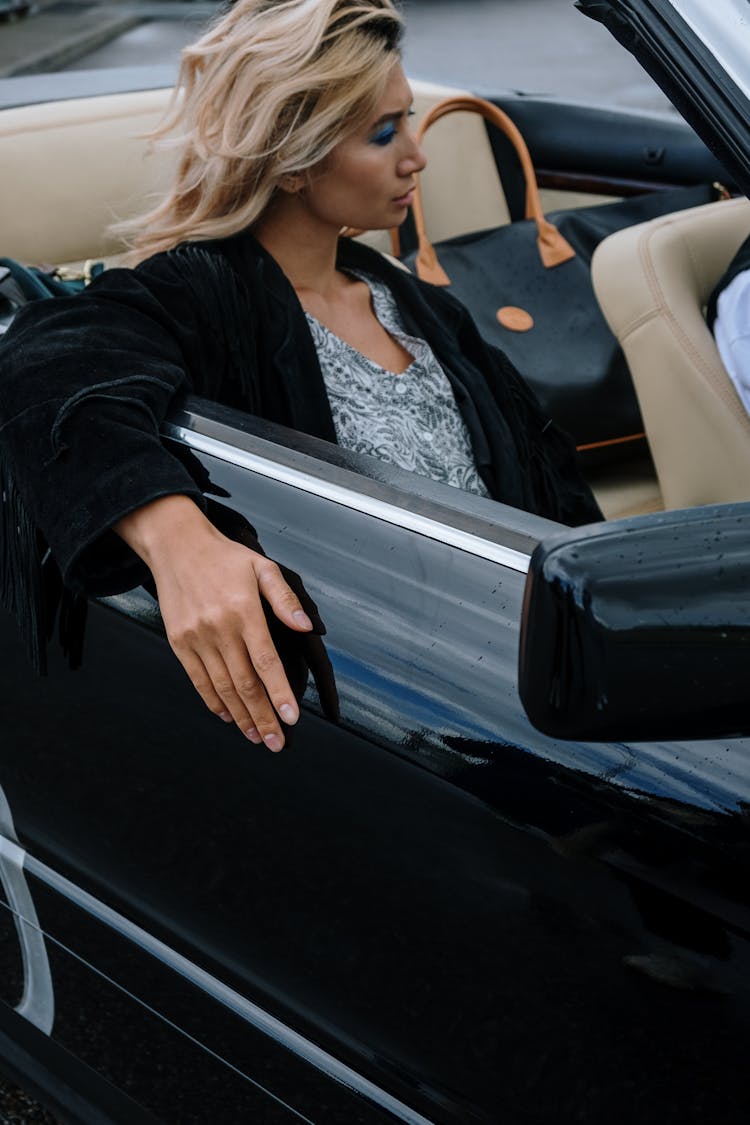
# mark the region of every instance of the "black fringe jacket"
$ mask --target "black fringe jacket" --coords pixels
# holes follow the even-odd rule
[[[185,467],[166,450],[159,437],[159,425],[178,394],[192,392],[334,442],[336,437],[321,371],[304,313],[286,276],[250,233],[228,239],[187,244],[153,257],[132,270],[110,269],[79,295],[32,303],[21,311],[0,345],[0,471],[2,475],[0,599],[18,618],[38,668],[44,665],[45,635],[64,586],[62,621],[80,615],[86,594],[107,595],[137,586],[147,575],[143,564],[110,529],[121,516],[160,496],[182,492],[203,503],[200,489]],[[493,498],[571,525],[600,520],[602,514],[578,471],[573,443],[544,416],[525,383],[502,353],[484,343],[465,309],[449,294],[417,280],[365,246],[342,239],[338,264],[363,270],[384,281],[394,294],[407,332],[428,342],[447,374],[469,432],[478,469]]]

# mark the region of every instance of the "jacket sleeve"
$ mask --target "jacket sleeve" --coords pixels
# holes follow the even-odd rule
[[[195,367],[221,363],[219,335],[202,331],[197,297],[172,255],[163,253],[132,270],[117,269],[105,272],[80,295],[34,302],[21,311],[0,345],[0,457],[33,521],[44,536],[69,588],[96,594],[112,593],[139,584],[146,568],[110,528],[120,517],[161,496],[181,492],[202,503],[201,491],[181,463],[168,452],[159,439],[159,426],[177,394],[193,390]]]

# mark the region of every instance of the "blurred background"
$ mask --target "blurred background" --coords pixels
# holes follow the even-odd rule
[[[672,113],[666,99],[606,31],[577,12],[572,0],[403,0],[407,24],[405,59],[407,71],[413,76],[466,86],[478,93],[511,90],[549,94],[589,104],[607,104]],[[223,7],[217,0],[0,0],[0,78],[18,75],[37,75],[95,68],[163,67],[173,72],[181,48],[198,35],[205,23]]]

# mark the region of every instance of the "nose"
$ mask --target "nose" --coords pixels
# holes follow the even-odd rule
[[[400,162],[399,171],[402,175],[412,175],[421,172],[425,167],[427,163],[427,159],[423,149],[417,140],[415,132],[409,129],[408,138],[408,147]]]

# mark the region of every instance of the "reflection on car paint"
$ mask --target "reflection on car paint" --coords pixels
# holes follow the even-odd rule
[[[15,1010],[47,1035],[51,1034],[54,1022],[54,994],[51,973],[44,939],[24,870],[26,852],[19,846],[9,805],[4,792],[0,787],[0,879],[11,909],[20,944],[24,975],[23,996]]]
[[[429,1120],[287,1025],[145,930],[33,856],[27,856],[28,871],[35,878],[92,917],[105,924],[114,933],[121,935],[135,948],[141,949],[224,1006],[230,1011],[309,1064],[408,1125],[432,1125]],[[49,969],[39,926],[36,920],[36,933],[40,940],[48,975]],[[21,848],[15,848],[21,856],[27,857]],[[52,996],[50,979],[49,1001]]]

